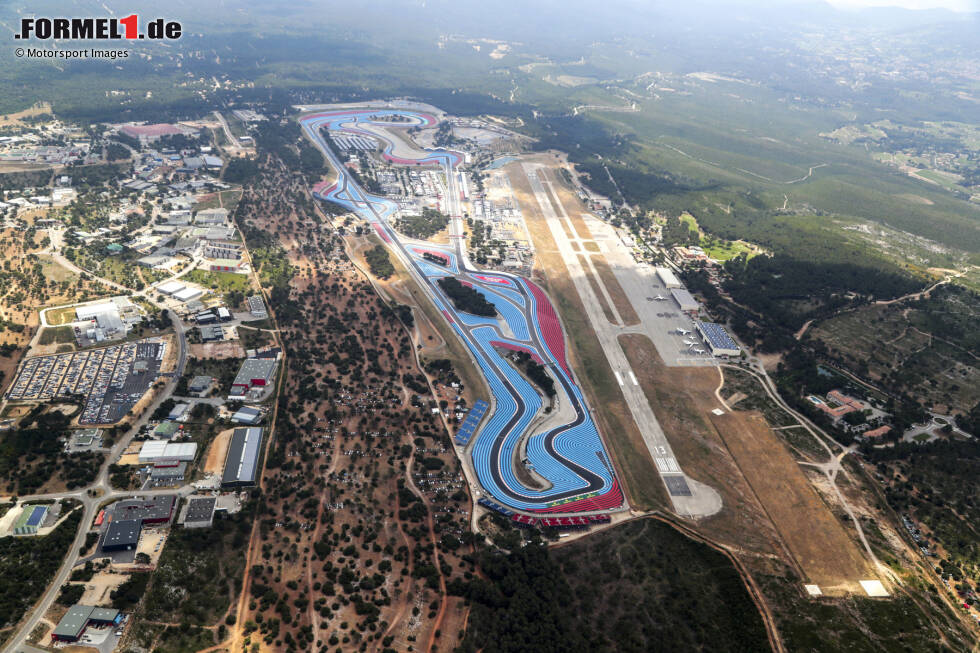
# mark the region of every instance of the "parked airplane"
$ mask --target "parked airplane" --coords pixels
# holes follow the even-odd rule
[[[657,301],[665,301],[667,298],[661,295],[657,295],[654,299]]]
[[[704,354],[707,352],[704,350],[699,348],[695,348],[694,351],[697,354]]]
[[[684,328],[678,328],[675,330],[677,334],[684,336],[684,335],[688,335],[692,333],[692,331],[683,329]]]

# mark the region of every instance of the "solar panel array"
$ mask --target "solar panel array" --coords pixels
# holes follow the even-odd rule
[[[698,325],[705,336],[716,349],[727,349],[738,350],[738,346],[725,330],[723,326],[716,323],[698,321]]]
[[[464,447],[473,436],[479,423],[489,406],[487,402],[481,399],[476,401],[468,413],[455,437],[456,443]]]

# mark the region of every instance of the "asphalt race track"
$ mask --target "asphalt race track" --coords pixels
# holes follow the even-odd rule
[[[314,186],[315,197],[341,205],[366,218],[386,244],[403,261],[471,353],[482,372],[493,395],[491,405],[466,447],[482,489],[495,501],[513,510],[561,514],[597,512],[620,508],[625,501],[609,457],[585,401],[566,361],[565,336],[552,304],[543,291],[527,279],[501,272],[482,272],[471,267],[464,252],[455,168],[463,159],[458,153],[445,150],[420,150],[415,160],[394,155],[395,143],[386,140],[379,126],[389,130],[434,125],[436,118],[419,110],[389,109],[346,109],[311,113],[300,118],[301,126],[328,158],[339,176],[335,183]],[[383,156],[394,164],[442,166],[448,186],[445,211],[451,217],[452,247],[407,239],[397,234],[387,222],[397,209],[395,202],[363,191],[322,137],[322,130],[375,139],[383,142]],[[567,422],[541,431],[531,428],[543,404],[539,393],[500,355],[499,350],[522,350],[550,369]],[[498,309],[498,318],[481,317],[457,311],[436,282],[450,275],[481,292]],[[526,459],[535,474],[546,481],[547,489],[529,488],[517,478],[513,465],[525,437]],[[443,257],[448,265],[442,266],[422,258],[425,252]],[[408,121],[392,122],[377,119],[396,115]],[[369,131],[358,126],[376,127]]]

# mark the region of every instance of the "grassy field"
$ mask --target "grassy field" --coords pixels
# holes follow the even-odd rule
[[[708,236],[701,238],[700,245],[705,252],[711,258],[723,262],[727,261],[744,253],[749,258],[757,254],[757,249],[742,241],[729,241]]]
[[[601,290],[599,283],[592,271],[588,263],[588,259],[585,255],[579,254],[578,256],[580,265],[581,265],[592,288],[598,300],[604,314],[610,324],[617,324],[615,318],[604,295]]]
[[[592,255],[592,262],[603,284],[609,293],[617,310],[623,321],[624,326],[634,326],[640,323],[640,319],[625,292],[619,283],[605,258],[600,255]]]
[[[877,578],[870,564],[835,516],[812,487],[797,464],[772,432],[760,414],[738,411],[709,417],[772,520],[793,557],[809,582],[819,585],[825,594],[862,593],[857,581]]]
[[[60,327],[52,327],[43,329],[40,334],[38,340],[38,344],[43,345],[48,345],[56,343],[63,344],[72,344],[76,341],[71,326],[62,326]]]
[[[76,312],[76,308],[74,306],[70,307],[60,308],[47,311],[45,315],[47,323],[54,326],[67,325],[75,319]]]
[[[212,289],[222,293],[234,291],[247,292],[250,288],[250,280],[248,275],[231,272],[213,272],[200,269],[195,269],[184,275],[183,279]]]

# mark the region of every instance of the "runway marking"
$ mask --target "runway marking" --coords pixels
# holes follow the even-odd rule
[[[680,469],[674,457],[656,457],[655,462],[658,469],[661,473],[679,473]]]
[[[624,386],[624,382],[622,377],[619,372],[614,372],[614,373],[618,382],[620,386]]]
[[[629,373],[629,375],[630,379],[634,386],[638,386],[639,385],[636,377],[632,370]]]

